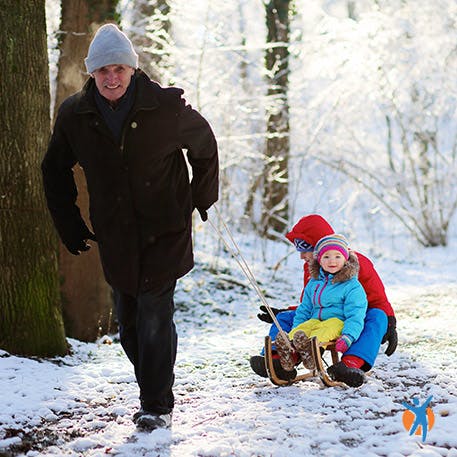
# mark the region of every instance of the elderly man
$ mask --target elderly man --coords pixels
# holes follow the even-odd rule
[[[113,24],[106,24],[98,30],[90,45],[85,63],[90,77],[81,91],[65,100],[61,105],[47,152],[42,163],[44,186],[48,206],[57,230],[64,244],[71,253],[77,255],[89,249],[88,240],[98,241],[105,277],[113,288],[122,346],[133,365],[140,392],[141,409],[133,417],[138,428],[150,430],[170,425],[174,402],[173,389],[177,336],[173,319],[175,281],[193,268],[191,229],[191,214],[196,207],[203,221],[207,219],[207,209],[218,199],[218,157],[216,141],[208,122],[182,99],[183,90],[176,88],[162,88],[138,68],[138,58],[128,37]],[[77,192],[71,168],[77,163],[84,169],[90,200],[90,218],[94,233],[89,230],[76,204]],[[187,158],[192,170],[192,181],[189,176],[183,149],[187,151]]]

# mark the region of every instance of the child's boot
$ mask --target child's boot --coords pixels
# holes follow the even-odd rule
[[[310,370],[315,369],[315,364],[314,360],[312,347],[312,343],[311,339],[307,337],[303,331],[299,330],[294,334],[293,339],[293,344],[295,348],[299,354],[303,363],[304,367]]]
[[[280,363],[283,369],[287,371],[291,371],[294,370],[295,363],[297,358],[295,352],[291,346],[291,343],[283,333],[279,332],[276,337],[275,343],[277,352],[279,356]]]

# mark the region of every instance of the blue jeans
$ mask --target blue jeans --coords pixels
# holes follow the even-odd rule
[[[384,311],[376,308],[368,308],[365,319],[363,331],[358,339],[354,341],[348,350],[344,355],[350,355],[357,356],[366,362],[362,368],[366,371],[370,370],[374,363],[379,351],[382,339],[386,332],[387,328],[388,320]],[[280,312],[276,317],[282,329],[287,333],[292,329],[295,314],[295,310]],[[279,330],[274,323],[270,328],[269,335],[273,342]],[[264,349],[262,349],[261,354],[264,355]]]

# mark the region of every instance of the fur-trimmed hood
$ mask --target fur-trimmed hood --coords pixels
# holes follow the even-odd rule
[[[334,275],[331,282],[334,284],[339,282],[343,282],[348,280],[353,277],[357,277],[359,272],[359,262],[356,254],[352,251],[350,251],[348,260],[345,263],[342,269]],[[321,268],[317,260],[313,259],[309,266],[309,270],[311,278],[318,279],[320,275]]]

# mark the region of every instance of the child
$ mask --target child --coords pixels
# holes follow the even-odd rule
[[[367,303],[366,293],[357,278],[359,267],[357,257],[349,251],[348,244],[343,235],[334,234],[321,238],[317,243],[314,250],[314,258],[309,267],[311,278],[305,289],[302,301],[296,312],[292,328],[288,336],[292,343],[293,350],[280,332],[276,338],[276,346],[283,369],[288,371],[293,370],[298,358],[297,351],[307,369],[314,369],[314,364],[311,354],[311,342],[309,338],[315,336],[319,342],[326,342],[337,338],[336,345],[336,350],[343,353],[347,351],[350,346],[360,335],[363,329]]]

